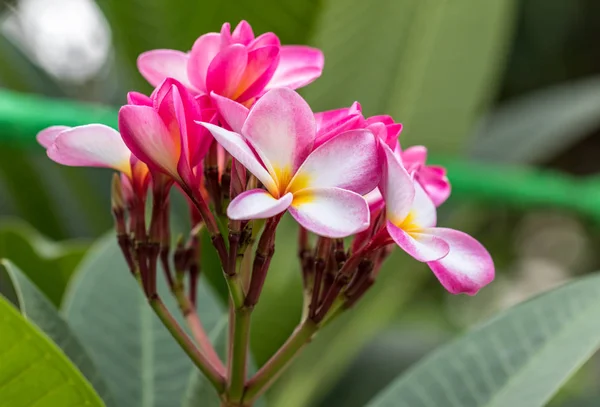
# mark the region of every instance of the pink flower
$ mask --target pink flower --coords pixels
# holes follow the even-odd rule
[[[134,156],[125,144],[117,131],[107,126],[99,124],[91,124],[72,128],[65,126],[52,126],[38,133],[37,139],[40,144],[47,149],[47,156],[57,163],[69,166],[96,167],[110,168],[120,172],[125,194],[125,199],[129,201],[135,197],[144,201],[149,181],[149,174],[148,167]]]
[[[133,104],[123,106],[119,112],[119,127],[123,141],[132,152],[152,169],[169,175],[181,184],[195,187],[197,183],[195,168],[208,151],[212,138],[208,132],[193,122],[199,120],[212,120],[214,116],[214,109],[203,108],[203,101],[195,99],[182,84],[173,79],[166,79],[153,93],[150,98],[133,92],[128,95],[129,102]]]
[[[138,57],[138,69],[151,85],[156,86],[168,77],[175,78],[193,92],[199,94],[207,94],[213,92],[241,103],[250,102],[270,89],[277,87],[287,87],[295,89],[309,84],[321,75],[324,62],[323,55],[320,50],[304,46],[282,46],[277,36],[271,32],[255,37],[251,27],[246,21],[241,21],[231,34],[229,22],[224,24],[220,33],[207,33],[198,38],[189,53],[164,49],[148,51]]]
[[[444,203],[450,195],[451,191],[451,186],[446,174],[446,169],[440,166],[426,165],[427,155],[427,148],[423,146],[412,146],[401,152],[402,161],[407,171],[414,176],[429,197],[437,207]]]
[[[436,207],[417,181],[413,180],[396,154],[386,144],[381,144],[383,172],[379,188],[383,195],[386,205],[386,229],[393,241],[416,260],[426,262],[444,287],[453,294],[463,293],[474,295],[484,286],[494,279],[494,266],[490,255],[480,243],[465,233],[450,229],[436,227]]]
[[[230,131],[208,123],[202,123],[222,146],[263,184],[265,188],[247,191],[237,196],[228,207],[227,214],[232,219],[242,220],[272,217],[287,210],[301,225],[319,235],[330,237],[345,237],[369,227],[369,213],[368,206],[362,195],[372,190],[379,180],[380,170],[376,141],[372,133],[366,130],[352,130],[338,135],[315,149],[316,125],[314,116],[308,104],[294,91],[284,88],[270,90],[248,111],[236,103],[223,98],[214,97],[220,114],[234,131]]]

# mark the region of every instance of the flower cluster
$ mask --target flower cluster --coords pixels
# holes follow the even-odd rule
[[[63,165],[107,167],[121,172],[113,184],[113,208],[119,242],[133,274],[138,276],[148,299],[156,299],[156,261],[161,260],[166,277],[183,310],[194,303],[198,263],[196,246],[198,233],[206,229],[220,257],[235,310],[251,309],[257,303],[274,249],[274,231],[286,211],[299,223],[299,250],[307,298],[303,320],[315,329],[356,302],[374,282],[383,262],[395,244],[419,262],[426,262],[443,286],[451,293],[474,294],[494,278],[494,267],[488,252],[475,239],[460,231],[436,227],[436,210],[450,195],[450,186],[444,168],[427,164],[427,149],[419,145],[402,150],[398,139],[403,127],[388,115],[365,117],[358,102],[347,108],[315,113],[295,89],[313,82],[323,70],[323,54],[317,49],[301,46],[282,46],[273,32],[255,36],[249,24],[243,21],[231,33],[230,24],[224,24],[221,32],[201,35],[188,53],[172,50],[156,50],[143,53],[138,60],[139,71],[156,90],[149,96],[131,91],[119,113],[119,131],[97,123],[73,128],[54,126],[37,134],[51,159]],[[169,191],[175,184],[188,200],[193,228],[187,245],[180,241],[170,263]],[[230,400],[253,399],[265,390],[258,385],[269,372],[260,370],[257,378],[240,385],[235,375],[227,380],[226,391]],[[217,383],[225,370],[199,327],[195,333],[209,367],[205,373]],[[150,184],[152,188],[152,213],[146,230],[145,204]],[[183,294],[184,275],[190,275],[190,296]],[[228,224],[228,235],[218,225]]]

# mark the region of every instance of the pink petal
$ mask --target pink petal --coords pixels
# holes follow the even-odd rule
[[[451,193],[451,186],[449,181],[445,174],[445,169],[441,169],[438,167],[429,166],[421,168],[421,170],[417,172],[416,177],[419,182],[436,207],[439,206],[447,200]]]
[[[305,46],[281,46],[279,65],[268,87],[269,89],[277,87],[287,87],[294,89],[304,86],[312,82],[321,75],[324,64],[324,57],[322,51],[318,49]]]
[[[207,92],[213,92],[226,97],[231,97],[237,89],[246,67],[248,59],[248,53],[246,48],[242,45],[238,44],[234,44],[226,48],[217,54],[209,65],[206,78],[206,88]]]
[[[232,38],[233,42],[242,44],[247,46],[254,38],[254,34],[252,29],[250,25],[246,20],[242,20],[235,28],[232,34]]]
[[[238,220],[263,219],[271,217],[284,211],[291,205],[293,198],[293,194],[289,193],[278,199],[274,198],[270,193],[262,189],[256,189],[244,192],[237,196],[230,204],[227,209],[227,214],[230,219]]]
[[[123,140],[135,156],[152,168],[161,171],[165,172],[178,179],[177,165],[181,151],[181,147],[179,143],[179,138],[172,135],[159,115],[153,108],[145,106],[140,106],[126,105],[121,108],[119,112],[119,128]]]
[[[260,94],[271,79],[278,65],[279,59],[279,47],[273,46],[265,46],[248,52],[248,63],[233,98],[242,103]]]
[[[394,124],[394,120],[391,116],[387,115],[375,115],[377,116],[372,116],[366,119],[366,121],[368,125],[375,123],[382,123],[385,125],[389,125]]]
[[[196,40],[189,54],[189,61],[187,65],[187,74],[191,83],[198,89],[206,93],[206,78],[209,66],[212,61],[219,52],[221,48],[221,36],[216,33],[209,33],[203,35]]]
[[[232,130],[237,133],[241,133],[241,129],[249,114],[249,109],[242,105],[228,98],[223,97],[215,93],[211,93],[211,97],[223,122]]]
[[[377,212],[385,206],[385,203],[381,194],[378,188],[377,188],[365,195],[364,197],[368,204],[371,213]]]
[[[40,144],[47,149],[53,144],[56,138],[61,132],[71,128],[67,126],[51,126],[41,131],[37,134],[36,138],[39,144]]]
[[[189,81],[187,73],[188,55],[180,51],[164,49],[158,49],[145,52],[139,55],[137,62],[138,69],[144,78],[153,86],[157,86],[168,77],[175,78],[189,88],[194,89]]]
[[[443,239],[428,233],[417,233],[405,231],[388,220],[386,224],[387,230],[392,238],[404,251],[417,260],[423,262],[427,262],[437,260],[447,255],[450,249],[449,244]]]
[[[353,192],[337,188],[315,188],[313,189],[305,189],[298,194],[294,194],[294,200],[289,210],[291,214],[302,226],[318,235],[333,238],[339,238],[352,235],[368,228],[370,221],[370,215],[368,205],[363,197]]]
[[[352,191],[362,195],[366,194],[376,187],[380,178],[380,165],[376,141],[372,133],[366,130],[350,130],[333,138],[313,151],[298,170],[290,185],[290,190],[295,191],[305,187],[312,188],[335,187]]]
[[[406,149],[402,152],[402,159],[407,168],[411,169],[416,168],[425,164],[427,157],[427,148],[423,146],[413,146]]]
[[[208,129],[219,144],[254,175],[273,194],[278,194],[277,185],[271,176],[257,158],[254,153],[243,138],[237,133],[226,130],[218,126],[209,123],[201,122],[199,124]]]
[[[315,148],[332,138],[348,130],[363,128],[364,120],[360,111],[360,107],[356,102],[349,108],[345,108],[316,113],[315,112],[315,117],[317,128],[317,133],[315,141]]]
[[[314,116],[309,106],[300,95],[290,89],[280,88],[268,92],[258,100],[251,110],[241,132],[255,149],[265,165],[274,178],[279,174],[287,172],[292,175],[307,157],[313,146],[315,135],[315,125]]]
[[[414,182],[415,195],[410,213],[412,217],[411,222],[414,225],[420,228],[428,228],[435,227],[437,220],[436,208],[434,204],[423,188],[418,182]]]
[[[76,127],[62,131],[55,139],[54,142],[47,151],[48,156],[54,161],[64,165],[73,166],[102,167],[111,168],[124,173],[130,175],[131,171],[129,163],[131,154],[118,132],[110,127],[99,124],[91,124]]]
[[[495,272],[492,258],[485,248],[476,240],[472,237],[462,232],[455,230],[443,228],[428,229],[428,233],[431,233],[447,242],[450,248],[448,255],[439,260],[427,263],[441,283],[450,293],[455,294],[464,293],[470,295],[474,295],[484,286],[493,281]]]
[[[391,149],[385,144],[380,144],[381,157],[383,164],[382,176],[379,187],[386,203],[387,218],[396,223],[402,222],[408,215],[412,208],[415,197],[415,189],[413,181],[401,162],[399,157],[393,153]]]
[[[231,29],[230,23],[226,22],[222,26],[220,33],[220,42],[221,40],[220,48],[223,49],[231,45],[232,44],[232,40]]]
[[[398,140],[399,136],[403,129],[403,125],[399,123],[395,123],[390,125],[386,125],[387,132],[387,136],[386,143],[388,146],[393,147]]]
[[[248,49],[251,50],[270,45],[280,47],[280,41],[278,37],[272,32],[262,34],[257,37],[248,45]]]
[[[133,91],[127,93],[127,104],[133,105],[148,106],[152,106],[153,104],[152,98],[145,95],[141,93]]]

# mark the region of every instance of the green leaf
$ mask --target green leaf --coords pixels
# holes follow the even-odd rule
[[[0,226],[0,258],[8,258],[18,267],[26,272],[28,277],[48,298],[55,306],[59,305],[65,289],[75,269],[80,262],[88,248],[86,243],[78,241],[71,241],[56,243],[47,239],[25,223],[14,220],[3,220]]]
[[[193,365],[148,305],[139,287],[127,268],[113,234],[109,234],[95,245],[84,260],[66,294],[64,305],[64,314],[73,331],[80,337],[99,370],[106,380],[120,407],[171,407],[179,404]],[[198,297],[198,309],[205,328],[210,330],[222,316],[218,302],[206,288],[201,284]],[[163,278],[159,278],[159,291],[169,310],[177,317],[179,313],[171,296],[166,289]]]
[[[408,144],[421,143],[436,151],[455,152],[463,146],[474,120],[493,94],[512,29],[515,0],[493,0],[483,1],[461,0],[330,0],[325,2],[312,38],[315,45],[324,50],[326,63],[322,78],[303,92],[316,110],[332,109],[358,100],[368,114],[390,114],[405,125],[403,141]]]
[[[370,407],[399,406],[456,406],[467,407],[544,406],[565,382],[600,347],[600,324],[596,323],[600,306],[600,275],[596,274],[575,281],[510,309],[463,337],[443,347],[412,368],[407,374],[399,378],[370,403]]]
[[[10,303],[0,297],[0,361],[0,407],[32,407],[80,406],[99,407],[104,405],[91,386],[67,359],[57,346],[53,343],[35,327],[26,321]]]
[[[575,82],[563,84],[539,91],[507,103],[497,109],[485,118],[478,130],[471,151],[475,158],[511,163],[526,162],[538,162],[549,158],[588,135],[600,126],[600,77],[592,77]]]
[[[100,375],[90,358],[79,341],[74,335],[55,307],[34,285],[25,274],[10,262],[6,260],[0,260],[0,294],[12,301],[14,305],[18,307],[25,318],[36,325],[58,345],[69,359],[78,367],[80,371],[91,384],[107,405],[114,405],[113,399],[104,380]],[[8,292],[8,297],[4,294]]]

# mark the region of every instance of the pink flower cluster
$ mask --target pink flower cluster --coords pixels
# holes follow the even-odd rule
[[[347,256],[377,261],[393,242],[418,261],[426,262],[444,287],[452,293],[474,294],[494,279],[494,267],[490,256],[481,244],[464,232],[436,227],[436,210],[450,195],[450,185],[443,168],[426,164],[427,149],[419,145],[402,150],[398,139],[403,127],[389,116],[364,117],[358,102],[348,108],[316,113],[294,89],[309,84],[321,75],[324,57],[318,49],[301,46],[282,46],[275,34],[267,33],[256,37],[248,23],[243,21],[231,32],[229,24],[224,24],[221,32],[201,35],[188,53],[171,50],[156,50],[143,53],[138,60],[139,71],[155,89],[149,97],[135,92],[128,94],[128,103],[119,110],[119,132],[99,124],[70,128],[55,126],[40,132],[38,138],[52,160],[65,165],[107,167],[119,171],[128,208],[144,202],[150,178],[155,191],[162,188],[162,197],[173,182],[186,194],[213,237],[218,234],[211,208],[218,212],[220,203],[231,200],[226,209],[227,218],[243,225],[252,220],[278,218],[286,211],[305,229],[319,236],[336,239],[357,235]]]

